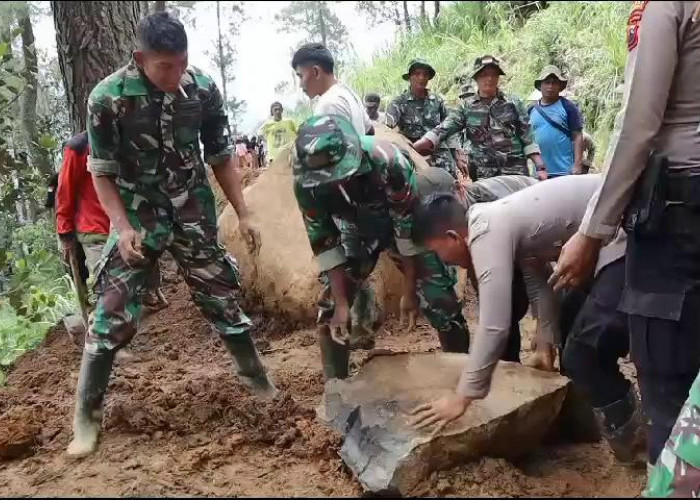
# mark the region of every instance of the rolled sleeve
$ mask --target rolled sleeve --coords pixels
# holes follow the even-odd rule
[[[317,257],[317,261],[320,272],[325,272],[345,263],[347,258],[343,249],[342,246],[337,246],[319,254]]]
[[[88,155],[88,168],[91,173],[96,176],[116,176],[118,173],[118,169],[119,163],[114,160],[105,160],[93,157],[92,155]]]
[[[424,134],[423,138],[427,139],[428,140],[436,146],[438,145],[440,141],[438,135],[432,131],[430,131],[425,134]]]
[[[533,154],[538,154],[541,152],[539,146],[535,143],[531,143],[533,144],[526,145],[524,148],[524,152],[525,156],[529,156]]]
[[[417,255],[424,252],[425,250],[418,246],[417,247],[411,239],[397,238],[395,240],[398,251],[400,255],[408,257]]]

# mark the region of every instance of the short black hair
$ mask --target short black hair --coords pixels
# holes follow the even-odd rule
[[[334,71],[334,59],[330,51],[321,43],[314,42],[302,45],[295,53],[293,56],[291,66],[295,70],[300,66],[317,65],[326,73],[332,74]]]
[[[374,103],[379,104],[381,100],[380,96],[376,93],[369,93],[367,94],[366,94],[364,99],[365,103]]]
[[[181,22],[166,12],[158,12],[147,16],[140,20],[137,26],[137,35],[138,45],[141,50],[146,50],[160,52],[181,53],[187,51],[188,45],[187,35]]]
[[[414,213],[414,219],[413,238],[416,243],[421,244],[432,238],[439,236],[450,230],[457,230],[468,226],[467,207],[453,193],[439,192],[427,196],[418,203]]]
[[[274,106],[278,106],[284,110],[284,108],[282,104],[280,102],[276,101],[272,103],[270,107],[270,112],[271,116],[273,113],[273,109],[276,107]]]

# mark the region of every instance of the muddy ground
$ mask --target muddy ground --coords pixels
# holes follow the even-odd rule
[[[318,349],[312,328],[284,324],[256,314],[256,342],[282,394],[268,405],[250,398],[236,380],[229,356],[191,303],[187,289],[171,268],[167,271],[165,292],[171,307],[145,317],[131,346],[135,358],[117,363],[109,386],[103,436],[98,454],[81,460],[69,460],[63,452],[69,441],[74,393],[81,355],[60,327],[53,330],[39,349],[22,357],[9,375],[6,387],[0,389],[0,496],[357,496],[363,492],[337,455],[342,439],[316,421],[314,411],[323,389]],[[415,494],[430,496],[545,496],[558,497],[599,496],[638,496],[643,486],[644,471],[627,469],[617,464],[605,444],[573,444],[559,441],[548,445],[516,463],[490,458],[437,473],[422,482]],[[377,347],[398,350],[423,351],[438,348],[437,338],[425,324],[410,334],[401,333],[396,322],[389,322],[379,334]],[[358,366],[365,354],[353,354],[353,366]]]

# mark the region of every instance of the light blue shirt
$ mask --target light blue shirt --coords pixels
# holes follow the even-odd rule
[[[535,142],[539,145],[548,176],[558,176],[571,174],[574,163],[574,150],[573,141],[566,134],[549,124],[536,108],[530,112],[530,121],[535,137]],[[568,123],[566,110],[561,99],[550,105],[541,105],[540,111],[545,112],[550,119],[564,128],[571,130]]]

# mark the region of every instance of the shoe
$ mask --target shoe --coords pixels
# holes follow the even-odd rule
[[[221,337],[225,346],[232,356],[236,367],[238,376],[242,383],[256,396],[264,400],[272,400],[278,392],[276,388],[267,375],[249,332],[238,335],[229,335]]]
[[[91,353],[84,349],[82,358],[76,396],[76,401],[73,425],[73,439],[67,449],[67,455],[78,459],[96,452],[103,411],[102,406],[111,371],[115,353],[111,351]]]
[[[602,434],[608,443],[618,461],[627,465],[642,465],[647,462],[646,441],[640,405],[637,394],[632,386],[629,391],[623,399],[601,408],[593,408],[594,415],[602,429]],[[618,423],[614,420],[619,420],[619,415],[630,415],[622,423]]]
[[[452,322],[449,330],[445,331],[438,331],[438,335],[442,351],[446,352],[469,353],[469,334],[466,326],[455,322]]]

